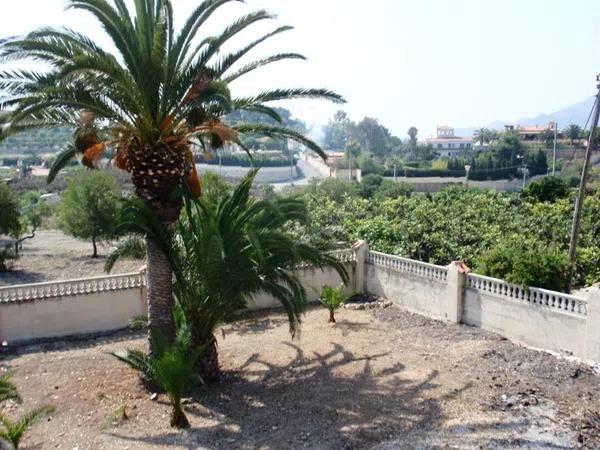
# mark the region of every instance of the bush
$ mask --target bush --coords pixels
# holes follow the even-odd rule
[[[566,181],[561,178],[552,176],[548,176],[536,181],[530,183],[525,189],[522,194],[524,198],[539,202],[554,202],[559,199],[568,197],[570,190]]]
[[[517,238],[508,240],[498,245],[483,255],[476,267],[476,271],[484,275],[502,279],[510,283],[530,287],[538,287],[562,292],[565,288],[566,277],[568,268],[568,259],[566,253],[555,245],[548,245],[535,241]]]

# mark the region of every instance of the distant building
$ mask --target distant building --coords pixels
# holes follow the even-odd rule
[[[454,128],[446,126],[438,126],[437,129],[436,138],[430,138],[426,139],[426,144],[431,145],[438,154],[443,157],[449,157],[451,158],[461,156],[472,150],[473,140],[471,137],[459,137],[454,134]]]
[[[554,131],[555,126],[555,122],[550,121],[547,125],[543,125],[525,126],[517,125],[516,127],[513,125],[505,125],[505,128],[507,131],[512,130],[516,130],[524,141],[530,141],[539,140],[541,135],[544,131],[549,130]],[[557,137],[562,137],[560,131],[556,134],[560,135]]]

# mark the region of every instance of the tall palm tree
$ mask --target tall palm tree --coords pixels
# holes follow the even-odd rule
[[[570,141],[571,146],[574,146],[575,141],[579,142],[582,136],[583,130],[579,125],[575,124],[570,124],[564,129],[563,133]]]
[[[178,188],[184,181],[194,196],[200,196],[201,192],[192,152],[192,141],[205,148],[218,148],[226,142],[233,142],[243,147],[239,137],[243,133],[261,133],[267,136],[294,139],[326,158],[319,146],[298,132],[279,126],[245,123],[230,128],[222,120],[225,115],[236,110],[256,111],[281,121],[277,112],[265,103],[278,100],[297,98],[321,98],[343,103],[339,95],[324,89],[273,89],[250,97],[233,98],[229,85],[249,72],[281,60],[305,58],[297,53],[280,53],[240,65],[240,60],[261,43],[291,28],[286,26],[279,27],[231,53],[221,52],[222,46],[253,24],[273,18],[268,12],[261,10],[244,15],[215,35],[205,34],[205,24],[216,11],[235,0],[202,0],[192,12],[178,32],[174,30],[172,0],[135,0],[131,9],[124,0],[66,0],[69,7],[91,13],[102,26],[115,49],[102,49],[94,39],[71,29],[42,28],[23,37],[0,40],[0,62],[24,61],[22,68],[0,71],[0,131],[0,138],[33,128],[70,125],[75,129],[73,143],[60,153],[50,171],[49,183],[70,159],[79,156],[86,167],[96,167],[107,150],[113,153],[113,165],[131,174],[136,193],[155,212],[162,223],[172,228],[181,211],[182,203]],[[160,329],[171,341],[174,336],[171,283],[172,272],[164,251],[149,240],[147,244],[148,276],[148,296],[150,329]],[[40,72],[29,68],[28,61],[45,62],[46,70]]]
[[[185,211],[177,225],[175,244],[170,256],[176,275],[174,289],[177,302],[177,315],[191,330],[193,348],[200,351],[200,373],[205,382],[219,378],[217,342],[213,333],[218,325],[236,318],[247,306],[249,300],[255,295],[266,293],[280,301],[287,314],[292,334],[296,331],[307,303],[306,292],[294,272],[300,264],[309,264],[315,268],[334,267],[344,282],[348,282],[348,276],[342,264],[329,254],[299,238],[285,232],[285,226],[297,223],[306,223],[309,217],[303,200],[293,198],[276,198],[268,200],[258,200],[250,195],[250,189],[256,173],[253,169],[232,192],[224,194],[218,202],[212,204],[205,201],[188,198],[185,204]],[[152,236],[158,245],[165,247],[165,232],[152,218],[152,212],[139,202],[127,210],[134,219],[122,225],[124,229],[141,231]]]
[[[491,140],[491,135],[490,130],[484,127],[483,127],[474,131],[474,135],[475,141],[479,141],[479,145],[482,146],[486,143],[490,142]]]

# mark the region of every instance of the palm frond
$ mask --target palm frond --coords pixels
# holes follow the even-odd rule
[[[107,257],[104,267],[104,272],[110,273],[117,261],[124,258],[144,260],[146,256],[146,246],[144,240],[136,236],[130,236],[118,242],[116,248],[111,251]]]
[[[47,178],[47,182],[48,184],[52,183],[60,171],[71,161],[76,158],[78,154],[77,150],[74,145],[69,145],[58,153],[49,171]]]
[[[7,400],[14,400],[20,403],[21,399],[19,394],[15,385],[11,381],[12,374],[9,372],[0,375],[0,403],[1,403]]]

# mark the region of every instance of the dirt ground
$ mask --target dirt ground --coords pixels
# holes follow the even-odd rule
[[[35,238],[24,241],[20,256],[14,263],[10,271],[0,273],[0,286],[69,279],[93,276],[100,276],[105,274],[103,269],[106,257],[110,249],[110,244],[104,243],[99,244],[99,258],[91,258],[92,250],[91,242],[76,239],[66,235],[58,230],[38,230]],[[137,271],[145,263],[141,261],[131,260],[122,260],[114,266],[112,273],[121,273]]]
[[[38,424],[26,439],[24,449],[198,449],[203,448],[248,449],[315,448],[319,449],[478,448],[600,448],[596,419],[600,408],[599,378],[589,367],[516,345],[493,334],[475,328],[446,324],[414,315],[396,307],[377,310],[339,311],[337,325],[326,324],[327,314],[323,309],[311,309],[305,318],[300,339],[290,340],[286,318],[277,310],[254,315],[237,324],[223,327],[218,333],[224,379],[220,383],[199,388],[184,406],[193,428],[180,432],[168,427],[168,403],[162,394],[155,401],[141,388],[136,374],[106,353],[127,347],[145,348],[144,333],[131,331],[95,339],[39,344],[4,353],[1,367],[15,372],[15,380],[24,398],[24,406],[9,406],[8,415],[39,404],[54,404],[58,409],[51,419]]]

